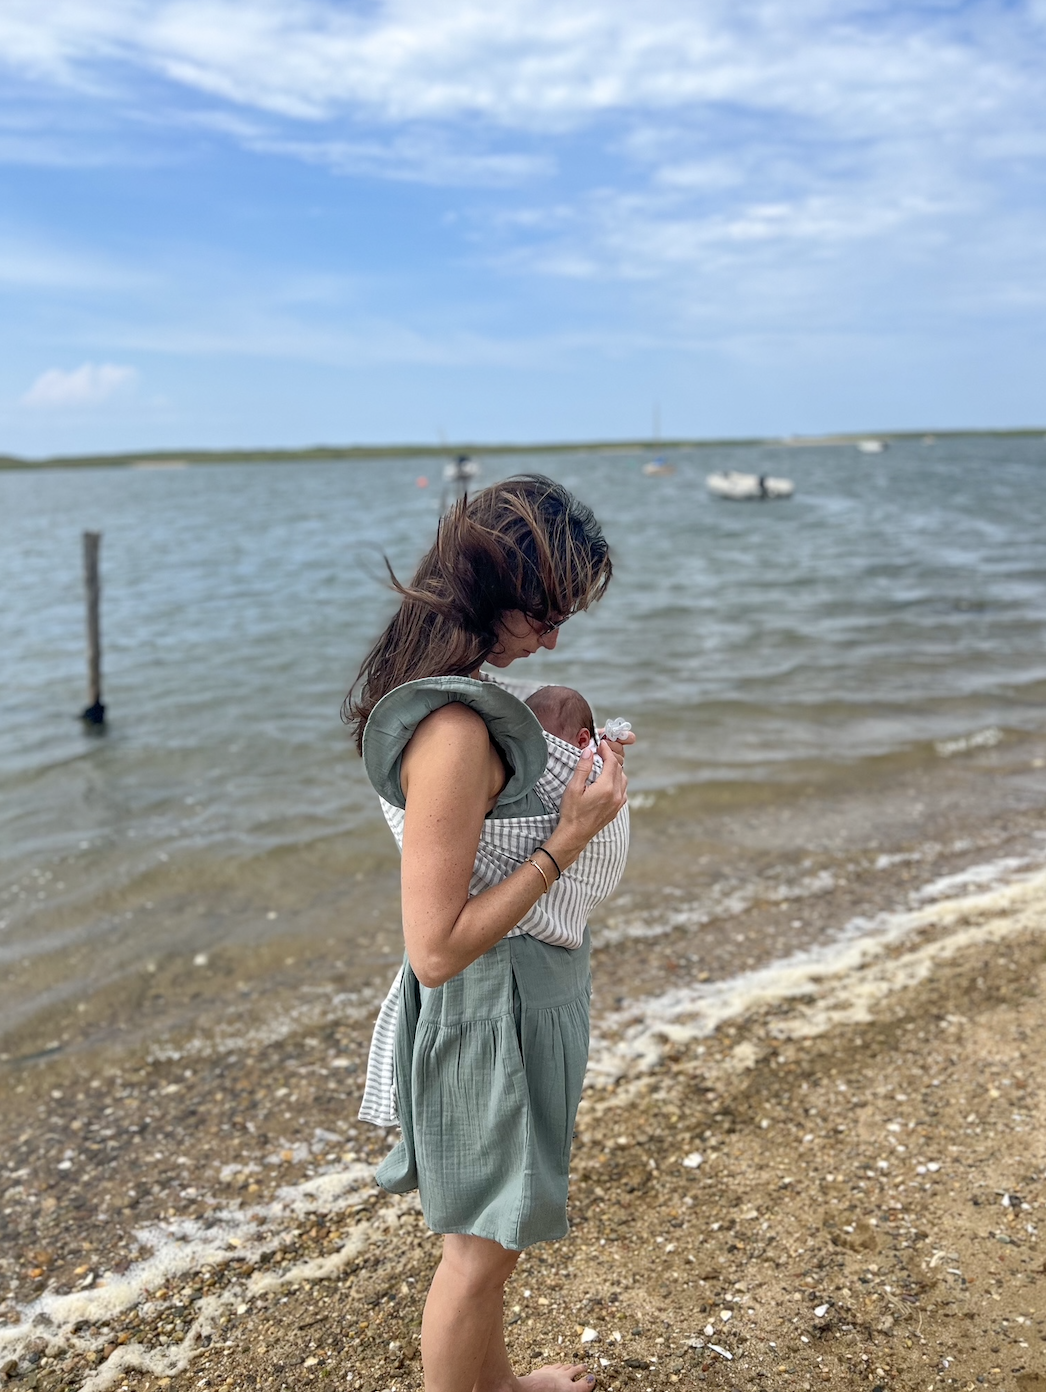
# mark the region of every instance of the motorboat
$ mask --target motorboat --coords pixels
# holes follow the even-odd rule
[[[711,473],[706,477],[706,485],[712,494],[726,500],[737,501],[786,499],[791,498],[795,490],[794,482],[788,479],[733,471]]]
[[[888,447],[887,442],[880,439],[869,438],[861,440],[856,443],[857,450],[863,454],[870,455],[876,455],[884,452]]]
[[[443,486],[441,490],[440,507],[441,513],[446,512],[449,507],[466,496],[481,473],[481,467],[479,463],[466,454],[460,454],[443,467]]]
[[[467,485],[480,474],[480,465],[468,455],[460,454],[453,461],[448,463],[444,466],[443,475],[443,481],[460,485]]]

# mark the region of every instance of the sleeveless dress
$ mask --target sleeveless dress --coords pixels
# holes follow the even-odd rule
[[[438,988],[422,987],[406,959],[391,996],[392,1046],[395,1115],[403,1135],[376,1171],[377,1182],[392,1193],[418,1189],[425,1219],[432,1232],[484,1236],[513,1251],[565,1235],[569,1151],[588,1055],[590,982],[587,910],[613,889],[624,867],[628,838],[627,807],[516,927],[483,956]],[[384,697],[371,714],[364,735],[364,764],[400,844],[404,800],[398,777],[403,750],[420,720],[448,701],[461,700],[482,715],[509,771],[506,785],[484,825],[471,888],[473,894],[505,877],[550,834],[558,819],[559,800],[580,752],[546,734],[529,708],[496,683],[460,677],[442,677],[404,684]]]

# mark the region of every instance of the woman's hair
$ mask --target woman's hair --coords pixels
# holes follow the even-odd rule
[[[354,729],[357,747],[362,748],[363,731],[372,709],[385,694],[405,682],[434,675],[469,675],[498,648],[497,627],[503,615],[515,610],[542,621],[561,620],[600,599],[613,573],[608,546],[592,511],[557,482],[536,474],[513,477],[458,501],[440,521],[435,542],[422,559],[409,586],[400,583],[386,559],[392,586],[402,597],[399,610],[367,654],[342,707],[342,719]]]

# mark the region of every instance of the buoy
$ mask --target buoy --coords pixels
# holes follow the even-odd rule
[[[427,488],[429,480],[424,476],[419,476],[416,480],[416,486],[419,488]]]

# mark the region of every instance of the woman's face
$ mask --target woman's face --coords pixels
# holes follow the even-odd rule
[[[496,629],[499,646],[487,659],[490,665],[500,668],[507,667],[518,658],[528,657],[541,648],[554,649],[558,640],[558,628],[552,628],[549,632],[544,621],[527,616],[521,611],[508,611],[503,616]]]

